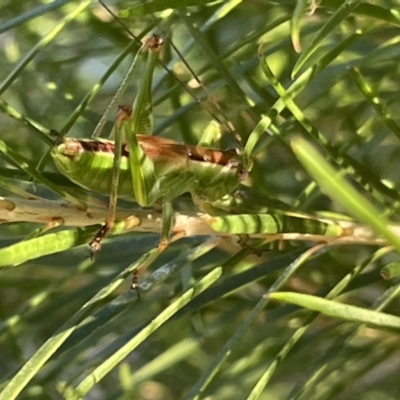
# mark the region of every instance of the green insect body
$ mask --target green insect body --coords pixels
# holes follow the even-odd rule
[[[247,176],[247,172],[243,167],[240,157],[234,151],[222,151],[196,146],[183,145],[168,139],[144,135],[137,135],[138,141],[144,152],[154,164],[157,181],[158,198],[163,198],[169,201],[186,192],[190,192],[195,203],[209,213],[214,209],[206,204],[216,201],[233,192]],[[63,143],[53,148],[51,154],[59,170],[72,181],[86,189],[107,195],[110,191],[114,152],[114,141],[101,139],[93,140],[66,138]],[[285,232],[302,233],[331,236],[341,236],[344,230],[338,225],[298,216],[275,213],[262,215],[258,214],[226,215],[214,217],[208,222],[214,230],[231,234],[273,234]],[[119,179],[119,196],[134,200],[130,167],[129,166],[127,145],[123,145]]]
[[[225,195],[232,193],[247,176],[247,172],[243,167],[240,157],[233,151],[221,151],[202,147],[185,145],[163,138],[145,135],[137,135],[138,141],[144,152],[154,164],[157,186],[157,198],[171,200],[186,192],[190,192],[196,203],[211,202],[220,199]],[[109,194],[111,189],[111,181],[114,153],[114,141],[100,139],[92,140],[65,138],[63,142],[53,148],[51,154],[56,165],[60,172],[72,181],[82,187],[103,194]],[[127,145],[123,145],[120,168],[118,194],[135,200],[129,163],[129,151]],[[152,206],[150,202],[141,206]]]
[[[73,182],[87,189],[110,196],[108,215],[104,225],[90,244],[93,252],[99,251],[101,240],[114,225],[117,196],[132,198],[142,207],[148,207],[161,200],[163,211],[159,250],[162,251],[169,242],[171,225],[173,219],[172,200],[189,191],[196,206],[202,211],[212,216],[208,222],[215,231],[242,234],[258,233],[273,234],[280,232],[308,232],[332,235],[341,235],[343,231],[321,221],[282,215],[261,216],[251,215],[221,215],[219,204],[225,195],[232,194],[246,178],[251,167],[249,157],[242,157],[234,151],[222,151],[199,146],[191,146],[151,135],[153,130],[151,106],[151,85],[152,75],[163,40],[157,36],[153,36],[143,44],[143,50],[149,50],[144,76],[132,107],[128,106],[120,107],[114,128],[115,142],[101,139],[93,140],[65,138],[62,143],[54,147],[51,154],[58,169]]]
[[[225,232],[231,234],[252,234],[257,233],[264,234],[295,233],[299,234],[320,235],[335,237],[343,235],[345,232],[343,228],[333,222],[332,223],[320,221],[309,217],[292,215],[286,215],[281,212],[275,212],[272,214],[253,214],[227,215],[211,218],[209,222],[210,226],[215,230],[219,232]]]

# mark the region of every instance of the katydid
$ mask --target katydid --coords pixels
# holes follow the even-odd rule
[[[235,151],[225,151],[183,144],[168,139],[152,136],[151,96],[150,92],[153,72],[162,41],[159,37],[154,36],[147,41],[143,47],[149,51],[145,74],[132,107],[126,106],[120,107],[114,130],[115,140],[64,138],[62,143],[54,147],[51,154],[58,169],[71,180],[82,187],[97,192],[110,195],[109,211],[106,223],[90,244],[93,252],[100,250],[100,242],[114,223],[117,195],[134,199],[141,207],[150,207],[161,200],[163,208],[163,225],[159,248],[160,252],[168,244],[172,215],[171,201],[185,192],[189,192],[194,202],[201,210],[209,213],[216,211],[212,203],[222,199],[226,195],[233,193],[247,176],[251,166],[250,162],[244,162],[241,156]],[[308,219],[280,215],[268,217],[268,221],[259,216],[246,216],[246,226],[241,228],[243,234],[263,232],[262,222],[271,230],[271,223],[276,223],[272,233],[279,233],[279,228],[288,229],[288,232],[295,232],[302,227],[307,227]],[[314,233],[341,235],[340,229],[334,224],[327,224],[311,221]],[[223,221],[215,219],[210,225],[217,230],[223,231],[229,228],[230,221]]]
[[[247,176],[247,171],[244,167],[240,156],[234,151],[223,151],[197,146],[182,144],[166,138],[137,134],[137,141],[146,158],[152,162],[154,168],[157,191],[151,192],[146,201],[136,198],[132,180],[136,178],[129,165],[130,152],[127,144],[122,145],[122,154],[119,172],[119,180],[118,195],[135,200],[142,207],[152,206],[159,199],[170,201],[184,193],[190,192],[195,204],[202,208],[204,202],[212,202],[232,193]],[[102,139],[87,139],[65,138],[63,142],[52,150],[52,155],[58,169],[72,181],[85,188],[103,194],[109,194],[112,186],[111,182],[115,145],[113,141]],[[119,118],[129,118],[130,112],[129,108],[124,108],[119,111]]]
[[[97,192],[110,195],[109,211],[106,223],[95,238],[90,244],[93,252],[100,250],[100,242],[113,225],[114,221],[117,196],[129,197],[143,207],[151,206],[161,200],[163,208],[163,226],[160,244],[160,250],[167,245],[172,216],[171,200],[186,192],[190,192],[194,202],[200,209],[207,210],[207,204],[220,199],[226,195],[232,193],[247,176],[247,171],[236,151],[224,151],[183,144],[164,138],[151,136],[152,130],[150,91],[153,71],[162,40],[154,34],[143,46],[149,53],[144,77],[132,108],[128,106],[120,107],[114,129],[115,141],[100,139],[89,140],[70,138],[63,139],[62,143],[54,147],[51,154],[58,169],[71,180],[84,188]]]

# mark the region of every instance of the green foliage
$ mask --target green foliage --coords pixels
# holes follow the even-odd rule
[[[398,255],[379,237],[360,243],[331,245],[293,240],[282,246],[273,244],[259,257],[231,241],[212,237],[189,237],[173,243],[157,258],[158,235],[150,233],[128,233],[105,239],[101,253],[90,261],[87,243],[98,227],[65,227],[51,203],[42,201],[41,224],[33,223],[33,210],[26,208],[19,221],[0,225],[0,266],[14,266],[2,269],[0,306],[3,320],[0,326],[1,399],[54,399],[58,398],[145,399],[209,398],[222,399],[394,399],[400,396],[398,381],[399,341],[398,337],[399,283],[396,272],[392,280],[382,280],[379,268],[396,263]],[[224,125],[220,149],[244,146],[244,157],[254,164],[241,192],[243,205],[265,213],[269,208],[342,220],[349,217],[374,229],[397,247],[398,233],[386,225],[398,223],[400,174],[398,166],[399,140],[398,95],[400,91],[398,31],[400,20],[397,1],[362,3],[355,1],[322,0],[311,5],[303,1],[204,1],[121,0],[107,3],[119,11],[124,22],[140,39],[156,32],[167,40],[161,58],[175,78],[158,65],[153,80],[153,106],[155,134],[195,145],[212,118]],[[1,5],[0,81],[0,187],[2,216],[7,216],[21,197],[35,203],[41,199],[72,202],[79,208],[88,203],[107,214],[106,199],[79,189],[57,173],[47,154],[55,140],[51,129],[72,137],[89,138],[129,67],[139,46],[97,1],[4,1]],[[135,73],[119,104],[131,104],[142,76]],[[150,265],[140,279],[140,299],[129,288],[131,271]],[[174,206],[183,212],[195,210],[185,195]],[[199,77],[198,82],[182,62],[168,38]],[[103,135],[111,131],[112,123],[107,121]]]

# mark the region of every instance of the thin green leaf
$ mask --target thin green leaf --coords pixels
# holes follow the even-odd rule
[[[85,0],[80,3],[75,9],[75,10],[66,16],[61,22],[39,41],[35,47],[31,49],[2,83],[0,86],[0,94],[4,93],[7,89],[20,74],[39,52],[51,42],[67,25],[69,23],[79,16],[79,15],[89,7],[94,0]]]
[[[172,9],[192,6],[203,5],[211,2],[215,3],[215,0],[149,0],[145,2],[139,0],[130,5],[129,9],[122,10],[119,14],[120,18],[133,17],[137,17],[161,11],[172,8]]]
[[[86,303],[45,342],[23,366],[11,380],[0,394],[0,400],[14,400],[18,395],[29,382],[40,370],[47,361],[76,329],[84,318],[96,304],[109,296],[122,282],[132,270],[145,263],[149,263],[155,259],[158,255],[157,248],[146,253],[134,264],[130,266],[122,272],[106,286]]]
[[[37,181],[45,185],[56,193],[63,197],[75,205],[80,209],[86,209],[86,205],[78,200],[67,192],[56,185],[52,182],[47,179],[39,172],[34,168],[30,166],[24,158],[13,150],[2,141],[0,141],[0,152],[2,153],[15,163],[21,169],[27,173],[33,178]]]
[[[297,157],[324,192],[348,211],[348,213],[360,221],[369,225],[374,229],[376,233],[385,237],[388,241],[394,245],[398,252],[400,252],[400,238],[398,237],[388,229],[389,221],[385,219],[379,211],[365,198],[358,193],[343,177],[343,173],[337,171],[327,163],[325,158],[311,145],[304,139],[298,137],[292,140],[292,148]]]
[[[310,44],[306,47],[304,51],[300,56],[297,62],[293,68],[292,74],[292,78],[296,76],[299,71],[303,66],[311,57],[317,50],[319,45],[325,37],[326,38],[346,17],[359,5],[360,1],[358,0],[346,0],[338,10],[329,18],[321,29],[313,39]]]
[[[278,293],[272,293],[268,295],[269,298],[274,300],[281,301],[297,305],[330,316],[353,322],[373,325],[379,328],[384,329],[388,328],[400,331],[400,317],[379,312],[363,309],[363,308],[337,302],[310,295],[290,292],[280,292]]]
[[[16,266],[28,261],[44,256],[64,251],[77,246],[88,243],[94,236],[98,230],[97,224],[95,227],[81,228],[72,229],[46,235],[22,241],[12,245],[0,249],[0,267]]]
[[[67,398],[69,400],[76,400],[80,399],[90,391],[94,384],[98,382],[141,343],[149,336],[153,333],[166,322],[178,311],[188,303],[192,298],[200,293],[213,284],[221,275],[221,268],[216,268],[181,296],[154,319],[150,322],[152,323],[146,327],[133,338],[117,351],[110,358],[100,365],[81,382]]]
[[[295,9],[294,9],[291,21],[291,36],[294,49],[297,53],[301,53],[300,32],[300,25],[307,7],[307,0],[297,0],[296,3]]]

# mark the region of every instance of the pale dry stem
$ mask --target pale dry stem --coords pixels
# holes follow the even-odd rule
[[[53,201],[42,199],[23,199],[0,197],[0,223],[15,222],[30,222],[50,225],[57,221],[63,221],[64,226],[73,227],[82,227],[104,223],[107,212],[106,207],[89,206],[86,211],[80,210],[75,206],[63,201]],[[335,221],[347,233],[339,237],[333,237],[321,235],[294,233],[284,233],[276,235],[268,235],[260,233],[250,234],[250,238],[268,238],[268,236],[279,236],[278,240],[302,241],[323,242],[336,245],[343,244],[358,244],[381,245],[388,243],[384,239],[377,237],[369,227],[363,226],[350,221]],[[181,237],[186,236],[205,235],[238,236],[235,234],[216,232],[207,223],[212,217],[206,214],[199,213],[190,215],[175,213],[174,221],[171,232],[175,234],[179,233]],[[161,233],[161,214],[153,210],[133,210],[117,208],[116,220],[134,219],[135,223],[126,225],[126,230],[133,230],[139,232],[146,232]],[[400,226],[394,224],[389,228],[400,238]]]

